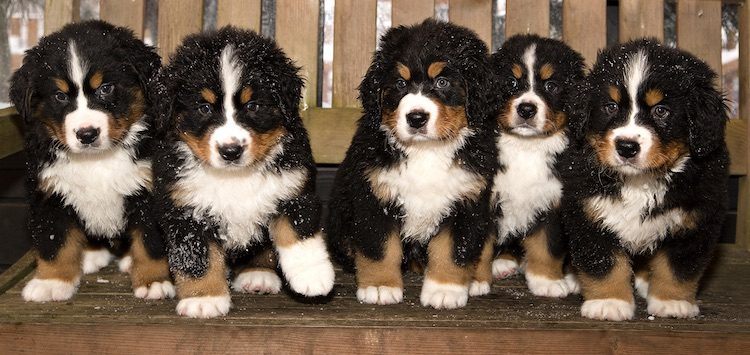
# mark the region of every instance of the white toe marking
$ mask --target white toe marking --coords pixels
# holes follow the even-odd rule
[[[570,273],[569,273],[564,276],[564,279],[566,283],[571,294],[579,294],[580,292],[580,284],[577,279],[577,278],[574,274]]]
[[[555,280],[526,271],[525,275],[528,287],[532,294],[539,296],[562,298],[567,296],[571,291],[568,282],[565,278]]]
[[[647,309],[648,313],[656,316],[663,317],[688,318],[696,317],[699,313],[699,307],[695,304],[682,300],[661,300],[653,296],[647,298],[648,307]]]
[[[279,260],[279,264],[291,288],[296,292],[306,296],[318,296],[327,295],[333,287],[335,275],[332,263],[330,261],[322,236],[317,235],[286,247],[278,247]]]
[[[649,286],[649,281],[645,279],[640,277],[636,277],[635,280],[635,288],[637,292],[638,295],[645,299],[647,298]]]
[[[466,305],[468,300],[468,287],[464,285],[449,283],[440,283],[426,277],[422,287],[420,299],[423,306],[431,306],[437,309],[453,309],[462,307]]]
[[[400,303],[403,299],[403,288],[384,286],[369,286],[357,289],[357,298],[361,303],[385,305]]]
[[[25,301],[43,302],[52,301],[64,301],[70,299],[74,294],[78,286],[78,279],[74,282],[69,282],[56,279],[40,279],[34,278],[27,283],[22,292],[22,296]]]
[[[113,255],[106,249],[98,249],[96,250],[86,250],[83,252],[82,265],[82,270],[84,274],[89,274],[94,273],[98,271],[109,264],[113,257]]]
[[[176,308],[177,313],[182,316],[193,318],[211,318],[226,315],[231,307],[231,299],[229,295],[224,296],[215,296],[193,297],[187,298],[180,300]]]
[[[122,258],[118,261],[118,267],[120,271],[121,272],[126,273],[130,273],[130,272],[132,265],[132,257],[128,255]]]
[[[602,320],[619,321],[633,319],[636,304],[627,302],[623,300],[610,298],[608,299],[600,299],[588,300],[584,302],[581,308],[581,315],[588,318]]]
[[[281,280],[275,272],[267,271],[254,270],[243,272],[236,277],[230,286],[234,291],[238,292],[256,294],[276,294],[280,292],[282,284]]]
[[[155,300],[158,299],[162,299],[173,298],[175,295],[175,289],[173,285],[170,281],[164,281],[160,282],[153,282],[149,287],[143,286],[139,287],[134,290],[134,296],[138,298]]]
[[[495,259],[492,264],[492,274],[495,279],[503,279],[511,276],[517,273],[519,265],[515,260],[503,259]]]
[[[472,296],[480,296],[485,295],[490,293],[490,285],[488,282],[484,281],[479,281],[473,280],[475,281],[472,281],[469,287],[469,295]]]

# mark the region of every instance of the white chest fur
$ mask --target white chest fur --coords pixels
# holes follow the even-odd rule
[[[563,133],[558,134],[545,138],[532,138],[518,137],[508,134],[501,135],[497,141],[499,152],[498,158],[500,163],[505,166],[505,170],[496,175],[493,182],[492,199],[492,204],[499,204],[502,209],[503,217],[497,220],[498,230],[498,243],[502,244],[510,235],[526,230],[534,220],[538,213],[545,211],[559,203],[562,195],[562,184],[556,177],[551,167],[557,154],[561,152],[567,147],[568,139]]]
[[[619,197],[594,196],[586,201],[584,207],[589,215],[615,233],[624,247],[634,253],[641,253],[654,248],[656,244],[671,232],[684,228],[687,221],[688,213],[682,209],[678,208],[665,211],[655,216],[651,215],[652,211],[661,205],[667,190],[666,184],[651,177],[631,177],[626,180]]]
[[[56,161],[41,170],[39,177],[42,188],[49,192],[53,192],[62,196],[65,204],[73,207],[84,224],[85,230],[90,233],[111,238],[119,235],[126,226],[125,211],[125,198],[145,187],[150,188],[151,182],[151,165],[149,161],[134,160],[129,151],[124,148],[117,148],[112,150],[95,154],[77,154],[59,153]]]
[[[401,235],[404,240],[416,240],[424,243],[437,232],[440,222],[451,212],[451,208],[457,200],[477,197],[485,184],[480,176],[462,169],[453,158],[459,145],[432,145],[434,146],[405,149],[407,156],[400,164],[389,169],[381,169],[373,172],[370,176],[370,182],[376,192],[385,200],[394,201],[402,208],[403,213],[402,220]]]
[[[307,178],[306,170],[300,169],[290,170],[277,173],[255,169],[247,169],[230,171],[195,165],[181,173],[176,186],[182,193],[183,202],[194,208],[194,217],[199,219],[209,216],[220,223],[220,238],[225,241],[226,249],[243,247],[252,241],[260,241],[262,227],[268,224],[271,216],[276,213],[280,202],[297,195]]]

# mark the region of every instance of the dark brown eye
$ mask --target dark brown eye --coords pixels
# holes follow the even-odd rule
[[[560,92],[560,87],[558,83],[550,80],[550,81],[545,82],[544,87],[545,90],[551,94],[556,94]]]
[[[395,85],[397,89],[401,89],[405,88],[407,84],[406,80],[400,78],[396,81],[396,85]]]
[[[671,112],[667,106],[663,105],[658,105],[654,107],[653,107],[651,111],[653,116],[658,119],[665,119],[669,116]]]
[[[516,89],[518,86],[518,80],[514,77],[509,77],[506,83],[508,87],[512,89]]]
[[[198,106],[198,111],[201,115],[206,116],[211,114],[212,113],[212,109],[210,105],[205,103]]]
[[[446,78],[442,77],[438,77],[435,82],[435,86],[440,89],[448,87],[450,84],[450,83]]]
[[[114,85],[110,83],[105,83],[101,85],[100,85],[98,89],[96,91],[97,96],[101,97],[105,97],[113,93],[114,89]]]
[[[618,105],[616,103],[610,102],[609,102],[602,107],[603,112],[609,116],[613,116],[618,113],[619,109]]]
[[[54,96],[57,101],[61,103],[67,103],[68,101],[68,95],[60,91],[57,91]]]
[[[258,111],[259,107],[259,105],[255,102],[251,101],[246,104],[246,109],[251,112],[255,112]]]

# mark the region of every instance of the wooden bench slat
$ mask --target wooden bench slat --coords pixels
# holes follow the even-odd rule
[[[261,0],[217,0],[217,28],[229,25],[251,29],[260,32],[261,28]]]
[[[181,42],[184,37],[188,35],[202,30],[203,0],[159,0],[158,23],[158,42],[159,52],[164,62],[168,62],[168,57]]]
[[[80,0],[45,0],[44,21],[44,34],[47,35],[60,29],[66,24],[70,22],[77,22],[80,18]]]
[[[721,2],[717,1],[701,0],[679,0],[677,3],[677,46],[688,51],[689,51],[703,60],[721,76],[722,70],[721,51],[722,51],[721,28]],[[720,81],[716,84],[721,85]]]
[[[335,2],[334,21],[334,54],[332,67],[333,71],[333,92],[332,103],[333,107],[359,107],[357,88],[370,64],[372,56],[376,43],[376,32],[377,0],[339,0]]]
[[[410,25],[418,23],[427,18],[434,16],[434,11],[435,7],[434,0],[392,0],[391,7],[392,26],[395,27],[402,25]]]
[[[0,109],[0,159],[16,153],[23,149],[23,138],[21,120],[16,111],[13,107]]]
[[[138,38],[143,38],[144,29],[145,7],[145,0],[132,0],[128,1],[116,0],[100,0],[100,18],[116,25],[127,27],[133,30],[135,34]]]
[[[298,66],[301,66],[301,74],[305,79],[305,87],[303,91],[303,109],[317,107],[318,75],[318,66],[320,62],[318,58],[319,16],[319,0],[276,0],[276,24],[275,35],[276,40],[288,56],[294,60]]]
[[[747,160],[750,159],[750,143],[746,142],[750,134],[750,18],[750,4],[746,4],[738,7],[740,32],[739,37],[739,48],[740,52],[739,59],[739,87],[740,91],[739,104],[740,118],[745,124],[745,134],[739,133],[746,140],[744,150],[735,151],[731,156],[731,160],[744,159],[747,167]],[[739,186],[737,214],[736,243],[750,251],[750,178],[746,171],[746,175],[740,178]]]
[[[506,9],[505,36],[508,38],[516,34],[536,34],[545,37],[549,37],[550,13],[550,4],[549,0],[506,0]]]
[[[655,37],[660,40],[663,40],[664,34],[664,4],[663,0],[620,0],[619,5],[619,12],[618,16],[619,20],[619,41],[624,42],[635,38],[646,37]]]
[[[493,18],[492,9],[492,0],[449,0],[449,20],[454,23],[470,28],[476,32],[479,37],[489,46],[491,46],[492,40],[492,22]]]
[[[598,50],[606,46],[606,0],[576,0],[576,1],[563,1],[563,40],[573,48],[580,52],[590,67],[595,60]]]
[[[339,164],[343,159],[356,129],[356,121],[362,116],[362,110],[358,108],[341,108],[329,109],[313,108],[302,112],[303,121],[310,135],[311,146],[316,163],[321,164]]]

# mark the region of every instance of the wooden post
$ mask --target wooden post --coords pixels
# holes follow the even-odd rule
[[[739,105],[740,119],[744,124],[744,134],[746,140],[750,135],[750,3],[746,2],[737,8],[740,13],[739,27],[740,25],[739,44],[740,48],[739,63],[739,78],[740,92]],[[746,249],[750,250],[750,177],[746,171],[744,175],[740,177],[737,216],[736,243]],[[750,145],[746,143],[744,149],[740,154],[743,154],[745,161],[750,160]]]
[[[635,38],[644,37],[654,37],[663,41],[664,33],[664,4],[663,0],[620,0],[619,5],[619,39],[622,43]]]
[[[333,70],[333,107],[359,107],[357,88],[368,68],[376,45],[376,0],[339,0],[335,2],[334,19],[334,47]]]
[[[45,0],[44,34],[47,35],[58,30],[68,23],[80,21],[80,0]]]
[[[470,28],[476,32],[479,37],[489,46],[491,46],[492,40],[492,22],[493,18],[492,9],[492,0],[449,0],[449,20],[454,23]]]
[[[720,76],[722,71],[721,58],[721,2],[709,0],[678,0],[677,5],[677,43],[679,47],[691,52],[709,64]]]
[[[545,37],[549,37],[550,13],[550,5],[549,0],[506,0],[506,7],[505,36],[508,38],[516,34],[528,34],[526,33],[536,34]]]
[[[203,0],[159,0],[158,27],[158,41],[159,53],[162,57],[162,61],[168,61],[168,56],[178,45],[186,35],[202,30]]]
[[[113,24],[126,27],[132,29],[138,38],[143,38],[144,26],[145,4],[145,0],[132,0],[128,1],[116,0],[100,0],[100,18]]]
[[[318,54],[319,14],[319,0],[276,0],[276,25],[275,36],[278,43],[284,50],[286,54],[302,67],[301,73],[305,78],[305,87],[303,91],[303,109],[317,107],[318,69],[319,60]]]
[[[595,60],[598,51],[606,46],[606,0],[575,0],[575,1],[563,1],[563,40],[569,45],[581,53],[590,67]]]
[[[261,22],[261,0],[218,0],[217,5],[217,28],[227,25],[233,25],[239,27],[248,28],[260,32]],[[317,18],[317,13],[314,14]]]
[[[391,12],[392,16],[392,26],[396,27],[400,25],[407,25],[419,23],[425,19],[434,16],[434,9],[435,7],[434,0],[392,0],[392,8]]]

